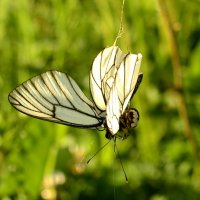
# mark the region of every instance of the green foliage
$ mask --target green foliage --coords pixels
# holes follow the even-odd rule
[[[54,1],[28,0],[20,0],[16,1],[0,0],[0,89],[1,93],[0,108],[0,199],[62,199],[117,199],[156,200],[199,199],[200,193],[199,177],[200,173],[200,161],[198,157],[200,142],[200,89],[199,84],[200,74],[199,65],[200,61],[199,28],[199,0],[188,1],[184,0],[172,1],[167,1],[167,6],[174,30],[182,68],[183,88],[184,96],[190,121],[190,127],[195,140],[193,144],[186,134],[185,123],[179,109],[180,103],[175,93],[173,60],[166,25],[163,21],[162,14],[157,0],[141,1],[126,0],[124,10],[124,31],[118,45],[125,51],[143,54],[143,60],[141,69],[144,74],[144,79],[137,93],[132,100],[132,105],[140,111],[140,122],[126,141],[116,141],[124,167],[130,182],[126,184],[121,167],[113,151],[113,146],[112,142],[86,166],[86,161],[106,142],[105,133],[94,130],[85,130],[73,128],[37,120],[20,114],[11,107],[7,99],[9,92],[19,84],[31,77],[51,69],[60,70],[71,75],[89,97],[89,73],[93,60],[100,50],[113,44],[118,31],[120,22],[121,0],[114,1],[110,0],[62,0]]]

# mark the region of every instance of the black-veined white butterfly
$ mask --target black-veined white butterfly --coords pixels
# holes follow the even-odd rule
[[[73,79],[67,74],[56,71],[49,71],[38,76],[32,78],[20,85],[11,92],[8,97],[11,104],[19,111],[30,116],[44,120],[76,127],[89,128],[106,128],[106,138],[110,139],[118,137],[126,138],[127,137],[126,133],[118,133],[120,132],[135,127],[139,119],[139,114],[137,110],[133,108],[130,108],[130,101],[137,90],[142,80],[143,75],[139,71],[142,58],[141,54],[137,54],[124,53],[116,46],[111,46],[101,51],[94,60],[90,75],[90,87],[93,101],[91,101],[87,98]]]

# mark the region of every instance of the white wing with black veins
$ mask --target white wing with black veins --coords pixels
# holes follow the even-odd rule
[[[21,112],[31,116],[37,118],[62,124],[79,127],[88,128],[93,128],[100,127],[103,122],[99,114],[100,111],[96,109],[94,105],[83,93],[79,87],[73,79],[69,76],[67,74],[56,71],[48,71],[25,82],[12,91],[9,95],[9,101],[15,108]]]
[[[110,91],[114,82],[115,77],[118,69],[119,68],[121,63],[126,55],[117,47],[116,46],[112,46],[104,49],[98,54],[93,63],[92,68],[90,74],[90,87],[92,95],[93,98],[96,105],[100,110],[105,111],[106,109],[107,102],[110,94]]]
[[[135,55],[137,54],[126,54],[117,71],[115,79],[113,85],[112,85],[109,98],[107,102],[106,110],[107,118],[106,116],[107,124],[107,125],[111,133],[111,134],[115,135],[119,130],[119,124],[120,118],[126,109],[131,99],[135,89],[136,90],[139,85],[138,85],[142,78],[142,74],[140,73],[139,73],[142,56],[141,54]]]

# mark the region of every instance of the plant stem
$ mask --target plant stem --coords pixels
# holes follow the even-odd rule
[[[185,135],[188,139],[192,146],[194,154],[195,154],[196,158],[200,161],[199,147],[194,135],[192,131],[191,125],[187,109],[186,100],[185,102],[183,83],[182,74],[182,69],[180,56],[176,39],[176,35],[172,24],[166,3],[166,0],[158,0],[158,4],[160,12],[161,18],[163,21],[165,30],[167,34],[167,37],[170,47],[171,58],[173,66],[173,74],[175,93],[178,100],[178,109],[180,117],[182,120],[184,127],[184,131]]]

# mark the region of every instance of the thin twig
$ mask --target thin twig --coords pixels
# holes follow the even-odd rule
[[[123,0],[122,3],[121,11],[120,18],[120,25],[117,36],[114,42],[113,46],[116,46],[116,44],[118,40],[122,35],[123,31],[123,22],[124,12],[124,8],[125,0]]]
[[[198,160],[200,161],[199,147],[194,135],[192,131],[191,125],[187,109],[187,107],[183,91],[184,91],[183,85],[182,74],[182,69],[180,56],[176,39],[176,35],[172,24],[166,3],[166,0],[158,0],[158,3],[160,11],[161,17],[164,23],[164,27],[169,41],[171,57],[173,66],[173,74],[175,91],[178,101],[178,110],[184,126],[184,132],[186,136],[191,144],[195,155]]]

